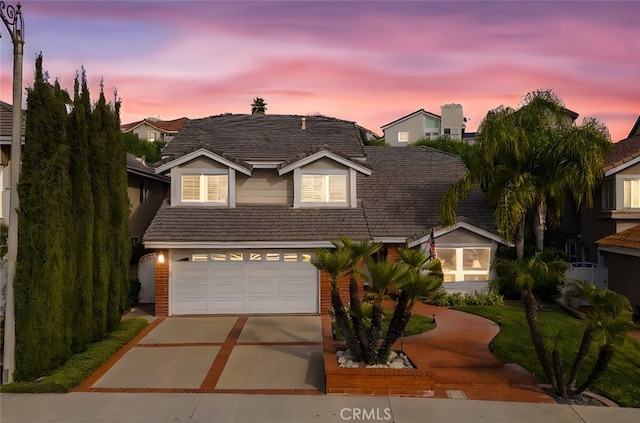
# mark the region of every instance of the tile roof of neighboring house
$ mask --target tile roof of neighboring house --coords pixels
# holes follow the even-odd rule
[[[159,210],[144,236],[144,242],[312,242],[334,240],[343,235],[348,235],[355,239],[369,239],[370,235],[362,208],[293,208],[289,206],[246,206],[231,208],[175,206],[164,204]]]
[[[2,101],[0,101],[0,138],[10,140],[12,136],[13,120],[13,109],[12,105]],[[26,115],[23,111],[22,118],[22,135],[24,136],[25,125],[26,119]]]
[[[215,151],[223,151],[231,157],[245,161],[260,160],[285,160],[300,154],[308,154],[315,149],[325,147],[330,150],[354,158],[364,157],[364,148],[355,123],[323,116],[223,114],[200,119],[188,120],[183,128],[163,150],[163,155],[177,158],[201,144],[205,144]]]
[[[441,116],[424,110],[425,109],[420,109],[416,111],[408,114],[393,121],[381,126],[381,127],[384,131],[384,128],[388,127],[408,118],[412,117],[419,114],[425,114],[437,119],[441,119]]]
[[[143,162],[143,160],[130,153],[126,153],[126,164],[127,172],[133,173],[169,183],[170,182],[170,178],[166,176],[156,174],[153,167]]]
[[[605,161],[604,171],[606,172],[632,160],[640,156],[640,134],[622,140],[613,144],[613,149]]]
[[[373,169],[371,176],[358,175],[358,195],[362,202],[373,236],[377,238],[392,237],[420,237],[426,234],[431,228],[440,225],[439,210],[439,203],[442,196],[449,186],[463,176],[467,170],[459,156],[427,147],[416,147],[398,148],[366,146],[367,162]],[[457,215],[474,225],[496,234],[493,214],[487,203],[483,193],[477,189],[466,199],[460,202]]]
[[[600,246],[614,247],[630,249],[636,250],[640,250],[640,225],[637,225],[623,231],[608,236],[596,241],[596,244]]]
[[[185,117],[172,120],[163,120],[148,118],[138,121],[126,124],[121,125],[121,129],[123,132],[127,132],[143,124],[149,125],[157,129],[162,132],[177,133],[183,127],[185,123],[188,119]]]

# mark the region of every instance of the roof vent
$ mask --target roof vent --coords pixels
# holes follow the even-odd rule
[[[304,130],[306,129],[306,117],[302,117],[301,120],[301,129]]]

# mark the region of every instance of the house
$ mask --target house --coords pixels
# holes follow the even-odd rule
[[[326,274],[318,272],[310,262],[317,248],[333,248],[331,242],[344,235],[357,240],[370,239],[384,244],[383,255],[397,259],[400,245],[427,249],[428,236],[434,231],[449,288],[484,289],[490,277],[489,265],[499,243],[507,243],[496,234],[491,210],[480,192],[475,192],[459,206],[460,221],[452,228],[439,227],[438,206],[442,194],[467,171],[459,156],[425,147],[394,148],[363,145],[358,127],[354,123],[323,116],[273,115],[232,115],[228,114],[188,121],[180,132],[163,151],[165,158],[154,170],[171,178],[170,199],[161,206],[143,238],[145,246],[158,252],[155,274],[155,315],[250,313],[317,313],[330,307],[330,280]]]
[[[13,128],[13,106],[0,100],[0,223],[9,224],[10,184],[10,170],[11,148]],[[21,132],[23,138],[24,136],[26,114],[23,111],[22,118],[22,125]]]
[[[121,131],[125,133],[131,132],[137,135],[139,139],[146,140],[151,142],[156,141],[162,141],[168,143],[179,131],[187,120],[188,119],[185,117],[167,121],[156,118],[151,117],[143,119],[143,120],[121,125]]]
[[[441,106],[441,115],[437,115],[433,113],[421,109],[395,120],[381,127],[383,131],[383,136],[387,144],[394,147],[405,146],[414,143],[419,140],[427,138],[448,137],[455,140],[462,140],[464,132],[466,119],[463,117],[462,105],[458,104],[446,104]]]

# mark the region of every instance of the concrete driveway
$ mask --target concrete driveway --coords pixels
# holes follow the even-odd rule
[[[125,347],[111,360],[75,389],[81,392],[180,392],[225,393],[304,394],[319,394],[324,392],[324,372],[323,367],[320,316],[238,316],[172,317],[153,321],[144,333]]]

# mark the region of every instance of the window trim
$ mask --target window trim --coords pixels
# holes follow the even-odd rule
[[[410,134],[409,131],[398,131],[397,136],[397,142],[400,143],[408,143]]]
[[[622,207],[625,209],[635,209],[640,208],[640,178],[632,177],[627,177],[622,180]],[[629,192],[627,192],[627,184],[629,187]],[[630,201],[627,203],[627,199]],[[635,196],[634,194],[635,189]]]
[[[301,189],[300,200],[304,205],[315,204],[346,205],[349,194],[348,189],[348,176],[347,172],[334,173],[316,172],[303,172],[300,176]],[[306,177],[322,177],[322,199],[318,201],[308,200],[304,200],[303,182]],[[331,200],[331,178],[336,176],[344,178],[344,200]]]
[[[455,250],[456,262],[456,267],[452,270],[445,270],[446,266],[443,266],[443,271],[446,281],[447,275],[453,275],[453,281],[447,281],[444,283],[455,283],[468,282],[465,278],[465,276],[486,276],[486,279],[479,280],[479,282],[488,282],[491,277],[491,261],[492,247],[488,246],[454,246],[449,245],[445,246],[437,246],[439,259],[443,250]],[[463,260],[460,260],[459,257],[464,257],[464,250],[474,250],[478,252],[482,250],[488,250],[489,256],[489,261],[487,269],[481,268],[478,270],[465,270]]]
[[[220,168],[190,168],[186,167],[180,168],[175,167],[171,171],[171,205],[178,205],[199,206],[212,207],[235,207],[235,170],[230,168],[218,169]],[[203,201],[202,190],[207,188],[200,183],[200,200],[183,200],[183,175],[201,175],[201,177],[210,176],[227,176],[227,197],[226,201]]]

